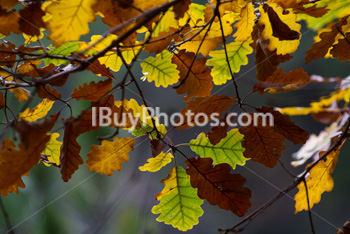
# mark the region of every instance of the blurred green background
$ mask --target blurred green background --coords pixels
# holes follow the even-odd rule
[[[158,173],[140,172],[137,168],[144,164],[151,155],[149,139],[143,138],[137,141],[134,151],[130,153],[130,161],[123,164],[123,169],[109,177],[87,170],[86,164],[81,165],[68,183],[63,183],[58,169],[52,166],[47,167],[41,163],[31,170],[29,177],[24,177],[26,188],[20,190],[19,194],[11,194],[2,198],[16,233],[44,234],[75,233],[93,234],[98,233],[115,234],[139,234],[182,233],[176,229],[155,220],[157,216],[151,213],[151,208],[158,203],[153,196],[164,188],[160,181],[166,177],[173,164],[167,166]],[[333,175],[335,186],[332,192],[323,194],[321,202],[312,209],[316,233],[332,233],[350,218],[348,200],[350,192],[349,180],[350,144],[346,143],[340,154],[340,158]],[[311,233],[307,212],[294,214],[294,195],[298,189],[294,189],[268,209],[250,224],[243,233],[256,234],[264,233],[273,234],[282,233],[286,234]],[[252,207],[249,213],[263,204],[294,180],[278,165],[273,170],[249,160],[244,167],[238,167],[235,171],[248,179],[246,186],[252,190]],[[321,59],[304,65],[305,51],[310,48],[316,33],[308,30],[303,24],[301,44],[297,52],[293,54],[294,59],[281,66],[286,70],[303,67],[309,75],[316,74],[327,77],[345,77],[349,75],[350,67],[348,62],[339,62],[335,59]],[[323,95],[329,94],[335,87],[334,82],[323,85],[310,85],[302,90],[283,94],[270,95],[266,93],[262,98],[258,93],[249,97],[246,101],[256,107],[263,105],[283,107],[284,106],[304,106]],[[230,212],[204,202],[203,206],[204,214],[199,220],[199,224],[187,233],[218,234],[217,228],[229,228],[241,219]],[[150,106],[159,106],[162,112],[173,113],[178,111],[186,105],[172,88],[156,88],[153,83],[139,81]],[[254,55],[249,55],[249,65],[243,67],[237,77],[241,97],[249,92],[255,83]],[[81,72],[70,76],[69,86],[59,90],[65,98],[79,85],[99,78],[88,72]],[[208,132],[208,127],[198,127],[189,130],[173,131],[168,135],[175,144],[188,142],[202,132]],[[101,144],[95,138],[109,133],[110,129],[101,130],[84,134],[77,139],[82,147],[81,155],[85,160],[91,144]],[[317,123],[310,117],[294,117],[293,120],[312,133],[318,134],[326,125]],[[287,141],[287,150],[283,152],[281,160],[294,174],[303,172],[304,166],[296,168],[290,167],[291,154],[301,148]],[[90,41],[91,35],[100,34],[109,29],[98,20],[91,27],[90,34],[80,39]],[[235,95],[232,82],[214,88],[212,93]],[[131,84],[126,91],[126,98],[134,98],[140,103],[135,87]],[[75,116],[88,103],[71,101]],[[21,45],[24,41],[21,35],[12,35],[4,39]],[[6,233],[6,226],[2,215],[0,215],[0,233]],[[17,114],[20,109],[17,100],[11,100],[10,105]],[[142,77],[142,73],[137,63],[133,71],[136,77]],[[119,80],[124,76],[125,70],[121,70],[114,76]],[[195,156],[195,153],[186,148],[185,153],[189,156]],[[59,104],[49,113],[54,113],[60,108]],[[128,136],[128,132],[122,132],[118,137]],[[117,92],[114,96],[119,100],[121,93]],[[61,116],[68,116],[67,109]],[[52,43],[44,40],[45,46]]]

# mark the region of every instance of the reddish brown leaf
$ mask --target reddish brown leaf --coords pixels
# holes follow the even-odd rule
[[[300,36],[299,32],[290,29],[288,25],[283,22],[278,16],[278,15],[274,10],[273,8],[266,4],[264,4],[263,7],[264,11],[267,12],[269,19],[271,23],[273,34],[272,33],[273,36],[278,38],[281,40],[297,40],[301,37]]]
[[[72,175],[78,168],[80,164],[83,164],[83,160],[79,154],[80,154],[81,147],[76,140],[78,136],[76,128],[76,122],[73,122],[75,118],[69,117],[71,118],[67,119],[65,124],[64,131],[63,142],[61,147],[60,164],[60,168],[61,176],[64,182],[66,182],[70,179]]]
[[[178,19],[184,17],[185,12],[189,9],[189,5],[191,4],[191,0],[185,0],[183,1],[178,3],[174,5],[173,10],[175,14],[175,18]]]
[[[313,17],[317,18],[321,17],[326,14],[329,10],[330,9],[326,9],[326,6],[318,8],[317,9],[317,5],[313,5],[313,6],[306,8],[303,6],[298,6],[293,8],[293,10],[295,13],[302,14],[306,14]]]
[[[5,66],[10,68],[14,66],[14,60],[16,59],[16,55],[14,54],[8,54],[4,52],[1,52],[0,55],[0,66]],[[0,46],[0,50],[9,51],[13,51],[15,49],[15,45],[10,42],[6,42],[6,46],[5,44],[1,44]]]
[[[19,28],[22,32],[32,36],[39,36],[40,34],[40,28],[45,28],[45,24],[42,18],[45,14],[45,13],[41,8],[41,2],[37,2],[33,4],[29,4],[26,8],[19,11],[20,17],[21,15],[19,22]]]
[[[5,99],[2,92],[0,92],[0,109],[4,108],[5,106]]]
[[[167,147],[167,143],[162,140],[161,140],[154,139],[150,141],[152,153],[152,156],[155,157],[158,155]]]
[[[277,165],[278,161],[277,157],[281,157],[281,152],[287,148],[283,144],[286,139],[272,128],[268,126],[262,126],[261,118],[259,118],[255,127],[253,120],[250,125],[240,128],[239,132],[244,135],[244,139],[241,145],[245,148],[244,155],[247,158],[251,158],[253,161],[261,163],[267,167],[272,168]],[[251,119],[255,119],[251,113]]]
[[[225,163],[216,165],[214,168],[212,165],[212,158],[196,158],[192,157],[184,162],[189,168],[185,170],[190,177],[191,184],[194,188],[198,188],[198,196],[202,199],[206,199],[211,205],[217,205],[222,209],[229,210],[240,217],[247,213],[248,210],[251,206],[250,200],[251,196],[251,192],[248,188],[244,187],[246,180],[245,178],[238,174],[230,174],[231,167]]]
[[[298,69],[298,71],[295,67],[293,70],[287,73],[283,73],[283,69],[279,69],[277,70],[263,82],[257,82],[257,83],[254,87],[254,91],[259,91],[261,95],[265,93],[266,92],[270,92],[268,93],[273,94],[283,92],[288,92],[293,90],[297,90],[305,86],[310,82],[310,78],[306,72],[304,72],[303,68]]]
[[[226,116],[221,119],[220,118],[220,122],[218,126],[211,127],[211,132],[208,132],[208,137],[211,144],[215,145],[221,141],[221,139],[225,138],[227,136],[227,132],[229,127],[228,122],[227,124],[226,119],[227,115],[224,115]]]
[[[328,52],[330,47],[334,44],[335,40],[335,39],[338,34],[339,33],[338,28],[340,28],[347,23],[347,20],[348,16],[345,17],[341,19],[336,23],[332,22],[328,23],[327,27],[331,28],[331,32],[324,32],[319,35],[319,36],[321,40],[320,41],[313,44],[311,48],[307,51],[306,52],[305,63],[307,64],[313,60],[318,60],[316,59],[323,58]]]
[[[290,54],[284,55],[278,55],[276,54],[276,50],[272,51],[268,51],[269,40],[263,40],[260,37],[256,44],[255,56],[255,60],[257,75],[257,80],[260,81],[264,81],[276,71],[280,63],[283,63],[293,58]],[[259,29],[259,32],[263,31]]]
[[[345,34],[346,38],[340,39],[339,39],[337,44],[335,44],[330,52],[331,53],[333,57],[337,57],[339,61],[344,61],[349,60],[350,62],[350,33],[347,33]]]
[[[112,79],[106,79],[108,80],[103,80],[98,82],[97,84],[93,81],[88,84],[84,83],[83,86],[79,86],[78,89],[74,89],[72,94],[71,97],[75,98],[78,100],[82,99],[92,101],[97,101],[111,90],[113,84]]]
[[[110,78],[114,77],[114,76],[110,71],[110,69],[105,66],[106,65],[100,63],[99,60],[96,60],[85,69],[88,70],[94,73],[94,74]]]
[[[262,107],[257,109],[258,112],[265,113],[271,113],[273,117],[274,123],[273,127],[274,131],[282,135],[295,144],[304,144],[307,140],[309,136],[309,132],[303,129],[294,123],[289,117],[290,116],[283,115],[279,112],[278,111],[274,111],[272,107]]]
[[[48,85],[45,86],[41,84],[41,85],[36,86],[36,89],[38,97],[44,99],[44,98],[48,98],[49,100],[54,101],[61,97],[61,93],[60,93],[55,89],[50,89],[52,88]]]
[[[183,129],[187,129],[196,126],[195,122],[204,123],[204,117],[197,114],[202,113],[201,115],[206,115],[210,121],[211,114],[216,113],[216,118],[220,117],[222,113],[226,111],[229,107],[233,105],[234,101],[234,98],[230,98],[225,95],[217,96],[218,95],[213,95],[207,98],[196,98],[195,100],[188,102],[187,106],[181,110],[181,114],[183,118],[183,123],[180,124],[181,118],[177,122],[178,126],[176,127],[180,130]]]
[[[168,32],[160,32],[158,36],[159,37],[152,37],[150,43],[147,43],[144,50],[150,53],[159,53],[168,47],[174,37],[175,36],[171,34],[177,30],[174,28],[170,27]]]
[[[315,120],[324,124],[330,124],[334,122],[341,116],[342,112],[340,109],[336,108],[331,108],[327,109],[320,111],[316,113],[311,113],[311,115]]]
[[[195,57],[195,53],[186,53],[185,50],[181,50],[178,54],[174,54],[172,59],[172,63],[176,64],[179,71],[180,79],[180,84],[176,88],[177,94],[181,95],[187,93],[187,96],[182,99],[187,102],[193,97],[206,97],[210,95],[212,87],[213,87],[212,82],[212,77],[210,74],[210,69],[205,66],[206,58],[202,57],[195,60],[189,74],[188,73],[192,62]],[[188,77],[186,79],[187,73]]]

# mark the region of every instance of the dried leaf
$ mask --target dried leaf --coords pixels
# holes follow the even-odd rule
[[[39,2],[35,2],[37,3],[30,4],[25,8],[19,11],[20,17],[18,24],[19,22],[19,29],[24,33],[33,36],[37,36],[41,35],[40,28],[45,28],[45,24],[42,18],[46,14],[42,11],[41,7],[41,3]]]
[[[82,99],[84,100],[93,101],[97,101],[109,92],[112,88],[113,84],[112,79],[108,79],[106,80],[102,80],[97,83],[96,84],[94,80],[88,84],[84,83],[83,86],[79,86],[78,89],[74,89],[72,94],[71,97],[75,98],[78,100]]]
[[[334,45],[330,52],[334,58],[335,57],[338,58],[339,61],[344,61],[349,60],[350,62],[350,32],[349,32],[344,35],[347,36],[343,39],[339,39],[337,44]]]

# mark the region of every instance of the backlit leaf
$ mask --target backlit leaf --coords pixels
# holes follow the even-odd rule
[[[94,80],[88,84],[84,83],[83,85],[78,87],[78,89],[74,89],[72,94],[71,97],[75,98],[78,100],[82,99],[84,100],[93,101],[97,101],[109,92],[112,88],[113,84],[112,79],[105,79],[107,80],[102,80],[97,83],[96,84]]]
[[[240,16],[241,20],[233,26],[238,29],[237,30],[233,37],[236,37],[234,41],[246,41],[251,38],[251,34],[253,30],[253,27],[255,23],[254,21],[256,17],[255,13],[253,12],[255,11],[254,6],[250,3],[243,8],[242,8]]]
[[[169,224],[181,231],[186,231],[193,228],[194,225],[198,224],[198,219],[203,213],[202,207],[200,207],[203,202],[203,200],[198,197],[197,193],[197,189],[193,188],[190,183],[190,178],[182,167],[178,167],[171,169],[167,178],[161,181],[165,186],[163,190],[160,195],[156,196],[157,200],[160,200],[160,203],[152,208],[152,213],[157,214],[161,213],[156,220],[160,222],[164,222],[165,224]]]
[[[78,51],[80,49],[79,44],[81,42],[69,42],[64,44],[63,44],[58,47],[54,47],[53,49],[47,51],[48,53],[52,55],[65,56],[70,56],[72,52]],[[58,66],[65,63],[67,60],[52,58],[44,58],[43,60],[46,66],[47,66],[51,63],[55,65],[56,66]],[[42,51],[41,51],[38,53],[42,53]]]
[[[112,142],[105,140],[102,141],[102,145],[98,146],[94,145],[90,147],[91,152],[87,154],[88,159],[86,160],[88,169],[98,172],[100,174],[105,174],[109,176],[113,174],[114,170],[120,171],[122,168],[122,162],[126,162],[130,159],[128,153],[134,149],[133,146],[135,144],[135,140],[129,137],[121,138],[114,137]]]
[[[67,42],[72,41],[78,41],[81,35],[85,35],[89,32],[89,28],[88,23],[95,21],[95,13],[91,7],[98,1],[96,0],[77,0],[73,1],[69,0],[62,0],[57,2],[53,2],[44,10],[52,16],[47,22],[47,27],[51,32],[49,37],[53,42],[54,46],[59,46]]]
[[[220,140],[220,142],[215,145],[212,145],[209,140],[205,135],[205,133],[200,133],[197,139],[191,140],[190,145],[191,149],[195,152],[202,158],[211,158],[213,161],[213,165],[217,165],[219,164],[226,163],[235,169],[237,164],[241,166],[244,165],[248,159],[243,156],[244,149],[242,146],[243,135],[239,133],[238,129],[233,129],[228,132],[226,137]]]
[[[46,146],[44,150],[41,154],[47,155],[47,159],[48,161],[57,165],[59,165],[60,161],[59,162],[60,155],[60,151],[62,144],[63,143],[55,139],[59,137],[59,133],[51,133],[47,135],[51,136],[50,137],[50,139]],[[52,164],[45,163],[45,162],[43,163],[47,166],[49,166]]]
[[[253,49],[251,48],[250,44],[253,40],[249,40],[244,42],[233,42],[226,45],[227,51],[227,57],[226,56],[225,50],[218,50],[210,52],[208,55],[212,57],[206,63],[207,66],[212,66],[211,74],[213,78],[214,85],[220,85],[225,84],[228,80],[232,79],[232,75],[230,71],[229,65],[231,66],[232,73],[236,73],[240,71],[240,66],[248,64],[248,59],[247,55],[252,53]],[[227,59],[230,61],[228,66]]]
[[[215,166],[212,165],[212,159],[208,158],[196,158],[192,157],[184,162],[189,168],[185,170],[190,177],[191,184],[194,188],[198,188],[198,196],[202,199],[206,199],[211,205],[217,205],[222,209],[229,210],[240,217],[246,214],[251,205],[250,199],[251,195],[251,191],[243,185],[248,181],[239,174],[230,174],[231,168],[228,164],[223,163]]]
[[[45,117],[52,107],[54,101],[51,101],[47,99],[42,99],[44,100],[31,110],[28,108],[24,111],[19,114],[19,118],[31,122],[33,122],[41,118]]]
[[[170,153],[165,153],[161,152],[160,154],[153,158],[150,158],[148,159],[146,164],[140,167],[139,168],[140,171],[147,171],[154,172],[158,171],[166,165],[172,161],[173,155]]]
[[[154,81],[156,87],[161,87],[159,86],[167,87],[177,82],[180,77],[179,72],[176,68],[175,64],[171,63],[172,56],[174,55],[166,50],[164,50],[155,57],[149,57],[142,62],[141,65],[144,76],[142,79],[147,79],[148,83]]]

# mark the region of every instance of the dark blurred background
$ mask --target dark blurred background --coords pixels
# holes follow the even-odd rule
[[[160,181],[166,177],[173,164],[168,165],[158,173],[140,172],[137,168],[144,164],[151,155],[149,139],[143,138],[138,140],[128,162],[123,164],[123,169],[109,177],[87,170],[86,164],[81,165],[68,183],[63,183],[58,169],[54,167],[47,167],[41,163],[31,170],[29,177],[23,177],[26,187],[20,190],[19,194],[12,194],[2,198],[16,233],[54,234],[62,233],[151,234],[170,233],[174,234],[182,232],[155,220],[158,216],[151,213],[151,208],[158,203],[153,196],[164,188]],[[350,192],[349,179],[350,144],[346,143],[342,151],[333,176],[335,183],[333,191],[322,195],[322,201],[312,209],[315,228],[317,233],[334,233],[350,216],[348,199]],[[311,233],[307,212],[303,211],[295,215],[294,202],[293,198],[298,189],[294,189],[250,223],[243,233],[254,234],[280,234]],[[235,172],[247,178],[247,185],[252,191],[252,207],[249,212],[253,211],[291,183],[293,179],[278,165],[272,170],[249,160],[245,166],[236,168]],[[305,51],[310,48],[316,33],[307,29],[303,23],[301,42],[298,51],[293,54],[294,59],[281,66],[286,71],[302,67],[309,75],[316,74],[326,77],[345,77],[349,75],[350,67],[348,62],[339,62],[335,59],[321,59],[304,65]],[[305,106],[313,100],[317,100],[321,96],[329,94],[335,87],[334,82],[321,85],[310,85],[299,91],[273,95],[266,94],[262,97],[258,94],[251,95],[246,101],[250,104],[257,107],[264,105],[281,107],[288,106]],[[229,228],[242,219],[233,214],[204,202],[202,206],[204,214],[199,220],[199,224],[187,233],[218,234],[217,228]],[[186,105],[171,87],[166,88],[156,88],[153,83],[139,81],[150,106],[159,106],[162,112],[173,113],[178,111]],[[249,63],[236,75],[241,96],[249,92],[256,81],[254,55],[249,55]],[[95,137],[111,133],[107,128],[85,134],[77,138],[82,147],[81,154],[85,161],[91,144],[100,144]],[[197,127],[189,130],[173,131],[168,135],[175,144],[188,142],[202,132],[207,132],[209,127]],[[96,76],[88,72],[81,72],[71,76],[69,87],[60,90],[64,97],[68,97],[74,88],[81,84],[96,80]],[[298,124],[313,133],[317,134],[326,127],[308,116],[291,118]],[[281,161],[296,175],[304,171],[304,166],[296,168],[290,167],[291,154],[299,149],[301,145],[296,146],[286,141],[287,150],[282,153]],[[225,94],[231,96],[235,95],[232,83],[228,81],[225,85],[214,87],[212,93]],[[109,29],[101,23],[93,23],[90,34],[81,38],[89,42],[91,35],[100,34]],[[130,85],[126,91],[126,98],[134,98],[141,103],[134,86]],[[25,41],[20,34],[4,38],[19,45]],[[86,102],[72,102],[74,114],[78,114],[82,106],[87,106]],[[5,224],[2,214],[0,218],[0,233],[6,233]],[[136,77],[142,77],[142,73],[137,63],[133,70]],[[20,111],[17,100],[11,100],[11,107],[16,111]],[[114,75],[119,80],[125,75],[123,69]],[[187,156],[195,156],[194,152],[184,147]],[[124,130],[118,137],[130,136]],[[56,106],[50,113],[55,113],[61,106]],[[116,100],[120,98],[121,93],[115,93]],[[61,116],[68,116],[67,109]],[[44,40],[45,46],[52,43]]]

